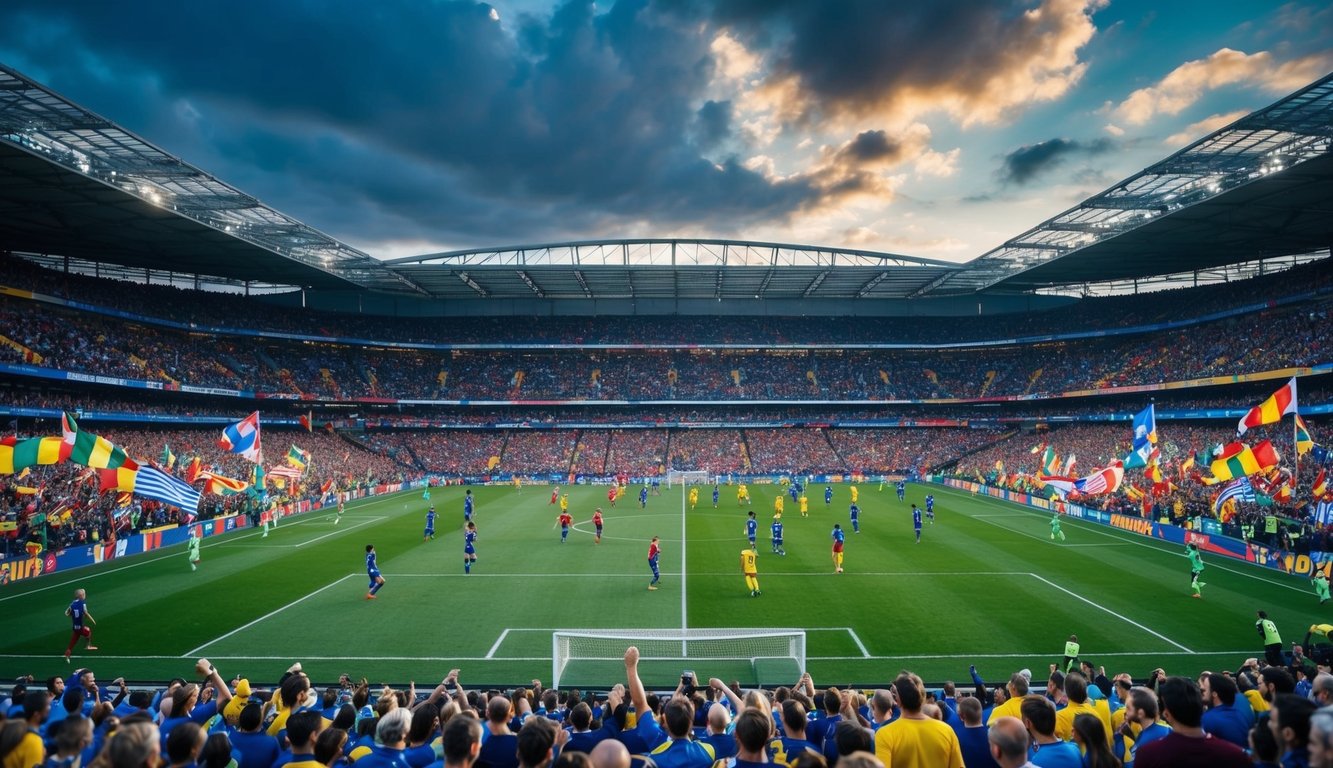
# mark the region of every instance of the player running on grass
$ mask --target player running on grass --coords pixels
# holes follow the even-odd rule
[[[465,522],[472,520],[474,509],[474,500],[471,489],[468,489],[465,494],[464,503],[464,508]]]
[[[922,510],[913,503],[911,507],[916,543],[920,543],[922,530]]]
[[[808,497],[802,493],[798,499],[799,509],[802,517],[808,517]]]
[[[835,524],[831,535],[833,543],[832,546],[832,558],[835,565],[835,573],[843,573],[843,552],[845,535],[839,524]]]
[[[436,512],[433,504],[429,509],[426,515],[426,519],[425,528],[423,534],[423,542],[435,539],[435,530]]]
[[[651,540],[648,552],[648,563],[654,576],[648,587],[649,591],[656,591],[660,580],[659,559],[661,552],[661,548],[659,542],[659,537],[655,536]]]
[[[337,511],[335,519],[335,525],[339,524],[345,512],[345,501],[340,499],[338,504]]]
[[[1061,523],[1059,513],[1055,512],[1050,522],[1051,531],[1050,536],[1052,540],[1056,540],[1065,541],[1066,537],[1061,528]]]
[[[757,554],[752,543],[750,548],[745,549],[741,553],[741,565],[747,587],[750,591],[752,597],[761,596],[757,575]]]
[[[69,664],[71,654],[80,637],[86,638],[86,650],[95,651],[99,649],[92,644],[92,628],[85,625],[85,622],[96,625],[96,621],[87,610],[86,601],[86,593],[84,589],[77,589],[74,594],[75,598],[66,609],[65,614],[71,618],[72,624],[72,635],[64,655],[65,660]]]
[[[905,500],[905,494],[906,486],[905,481],[898,480],[895,485],[897,497],[900,502]]]
[[[718,509],[720,493],[719,486],[715,483],[712,493],[712,500],[713,508]]]
[[[689,491],[688,498],[689,507],[691,511],[694,510],[698,502],[698,491],[697,487],[691,487]]]
[[[477,540],[477,529],[473,521],[466,522],[464,538],[465,543],[464,552],[465,574],[470,574],[471,565],[477,561],[476,549],[475,545]]]
[[[198,534],[196,528],[192,526],[189,533],[189,538],[187,542],[188,559],[190,563],[191,570],[196,572],[200,557],[201,538]]]
[[[1328,575],[1316,571],[1311,578],[1311,582],[1316,594],[1319,598],[1319,604],[1323,606],[1330,598],[1330,589]]]
[[[602,538],[603,528],[603,512],[601,508],[596,508],[592,520],[595,527],[595,543],[600,544]]]
[[[853,503],[849,508],[850,520],[854,533],[859,533],[859,521],[860,509],[857,504]]]
[[[573,522],[572,516],[566,511],[562,510],[557,519],[557,523],[561,529],[561,544],[566,543],[567,537],[571,526]]]
[[[366,566],[369,582],[368,591],[366,595],[367,600],[377,599],[377,592],[384,586],[385,581],[377,566],[377,555],[373,544],[367,544],[365,548],[366,554]]]
[[[755,512],[752,510],[748,512],[748,518],[746,522],[746,535],[751,548],[754,548],[757,536],[757,521]],[[774,517],[780,517],[780,510]]]
[[[933,525],[935,519],[934,510],[934,499],[933,494],[928,494],[925,498],[926,513],[928,521]]]
[[[771,527],[772,549],[773,553],[780,555],[785,555],[785,550],[783,547],[783,525],[780,515],[775,514]]]
[[[1191,570],[1190,585],[1193,592],[1192,597],[1197,598],[1201,598],[1201,588],[1207,584],[1199,580],[1205,567],[1202,559],[1201,552],[1197,544],[1191,543],[1187,544],[1186,555],[1190,561]]]
[[[827,507],[831,505],[832,498],[833,494],[833,490],[831,485],[826,485],[824,496],[824,500]]]
[[[639,498],[639,502],[642,508],[646,508],[647,498],[648,500],[649,489],[647,484],[640,489]]]
[[[619,485],[614,484],[608,488],[607,495],[607,499],[610,506],[614,507],[618,497]]]

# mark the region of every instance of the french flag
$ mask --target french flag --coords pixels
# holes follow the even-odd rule
[[[219,446],[230,452],[239,454],[248,460],[257,464],[262,462],[262,452],[259,413],[257,410],[239,422],[224,429],[222,437],[218,442]]]

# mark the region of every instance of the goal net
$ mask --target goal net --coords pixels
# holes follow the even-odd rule
[[[712,480],[709,472],[702,470],[683,471],[677,470],[669,470],[667,476],[667,487],[670,488],[679,485],[690,485],[709,484]]]
[[[676,687],[684,670],[694,671],[700,685],[705,686],[710,676],[754,686],[794,683],[805,670],[806,652],[806,633],[799,629],[636,629],[632,630],[557,630],[552,633],[553,687],[609,685],[624,678],[623,656],[627,646],[637,646],[640,652],[639,673],[646,685]]]

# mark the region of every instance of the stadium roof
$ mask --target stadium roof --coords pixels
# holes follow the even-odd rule
[[[1016,292],[1212,271],[1221,276],[1242,274],[1259,259],[1306,259],[1333,241],[1333,74],[1242,119],[963,265],[887,253],[775,243],[700,239],[603,240],[465,250],[381,262],[271,208],[0,64],[0,248],[147,270],[221,278],[255,284],[366,290],[447,299],[739,298],[849,300],[964,294],[994,289]]]
[[[726,299],[857,299],[902,298],[928,282],[958,271],[958,264],[879,252],[747,241],[678,239],[625,239],[454,251],[392,260],[386,263],[435,296],[450,298],[505,298],[582,299],[633,298]]]
[[[1333,78],[1332,74],[1215,132],[1099,194],[1021,234],[917,293],[968,293],[994,287],[1020,291],[1043,287],[1181,273],[1264,258],[1327,250],[1333,241]]]
[[[7,67],[0,65],[0,249],[87,258],[143,268],[210,275],[239,280],[339,288],[412,290],[410,283],[371,257],[277,211]]]

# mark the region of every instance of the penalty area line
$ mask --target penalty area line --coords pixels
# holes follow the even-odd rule
[[[1189,654],[1194,654],[1195,652],[1171,639],[1127,617],[1086,598],[1047,579],[1035,573],[1029,573],[1032,577],[1091,606],[1107,613],[1156,637],[1176,647]]]
[[[289,603],[218,637],[204,643],[182,654],[180,658],[192,657],[205,648],[226,639],[255,625],[339,584],[359,574],[348,574]]]

